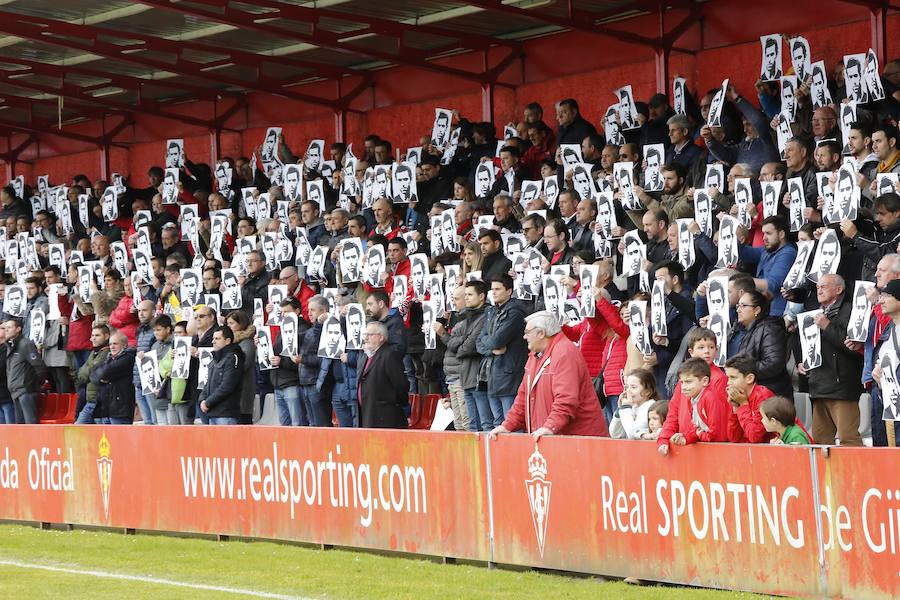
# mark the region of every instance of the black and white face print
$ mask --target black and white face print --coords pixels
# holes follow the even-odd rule
[[[572,184],[574,188],[578,193],[581,198],[593,198],[596,194],[596,190],[592,176],[592,165],[589,163],[579,163],[574,168],[572,172]]]
[[[407,149],[406,157],[406,161],[411,163],[416,166],[421,163],[421,157],[422,149],[421,145],[416,147],[412,147]]]
[[[832,210],[828,216],[828,223],[839,223],[842,219],[856,220],[861,193],[856,180],[856,172],[851,163],[845,163],[838,169],[836,186],[832,206]]]
[[[643,263],[646,259],[646,246],[641,239],[637,230],[631,230],[625,234],[623,239],[624,249],[624,256],[622,268],[622,274],[629,277],[637,275],[641,272]]]
[[[113,186],[108,186],[103,193],[101,205],[102,215],[105,222],[110,223],[114,221],[118,218],[118,194],[116,188]]]
[[[166,151],[165,162],[166,168],[174,168],[178,169],[183,168],[185,164],[184,147],[184,139],[169,139],[166,144]]]
[[[839,266],[842,254],[840,244],[835,229],[826,229],[819,239],[816,248],[813,260],[808,276],[812,281],[817,282],[826,274],[832,274],[836,273]]]
[[[712,201],[708,193],[702,189],[694,189],[694,195],[695,217],[697,222],[700,227],[703,234],[710,238],[713,236],[713,217],[712,213],[713,207]]]
[[[529,210],[529,204],[540,198],[542,192],[543,182],[542,180],[527,180],[522,182],[519,201],[522,207]]]
[[[3,312],[14,317],[21,317],[25,316],[26,308],[26,292],[24,283],[15,283],[7,286],[3,304]],[[85,267],[89,273],[87,278],[88,290],[87,295],[89,300],[82,300],[89,303],[90,288],[89,288],[92,272],[90,267]],[[18,281],[24,281],[22,278]],[[81,268],[79,266],[79,274]]]
[[[460,252],[459,242],[457,240],[457,224],[454,210],[445,210],[441,215],[441,245],[444,251]]]
[[[641,127],[636,115],[638,115],[633,96],[631,85],[626,85],[614,91],[619,101],[618,107],[619,123],[622,130],[631,130]]]
[[[752,203],[752,184],[750,178],[734,178],[734,198],[737,209],[737,217],[742,226],[749,229],[752,220],[749,214],[749,209]]]
[[[392,198],[391,184],[392,182],[391,170],[391,166],[387,165],[377,165],[374,169],[374,178],[372,188],[372,194],[373,202],[381,198]]]
[[[788,119],[789,123],[795,123],[798,104],[797,99],[798,77],[793,75],[786,75],[781,78],[781,103],[782,111]]]
[[[844,68],[844,77],[847,97],[855,102],[864,104],[869,101],[869,96],[867,88],[865,72],[866,54],[851,54],[843,56]]]
[[[790,116],[786,111],[782,111],[776,116],[777,122],[776,134],[778,147],[781,160],[785,160],[785,153],[786,145],[793,136],[793,132],[791,128],[791,123]]]
[[[439,314],[443,314],[442,306],[438,305],[435,301],[432,300],[422,301],[423,324],[422,329],[424,333],[425,345],[425,350],[433,350],[437,348],[436,337],[436,333],[434,329],[434,324]]]
[[[181,269],[180,273],[181,279],[179,296],[182,304],[188,306],[196,306],[200,301],[200,294],[202,289],[201,278],[202,277],[200,269],[188,268],[190,269]]]
[[[721,195],[727,192],[727,185],[723,166],[720,162],[706,165],[706,171],[704,181],[704,186],[708,193],[711,193],[714,187]]]
[[[339,258],[340,269],[343,283],[348,283],[359,282],[361,277],[363,257],[362,244],[360,239],[355,237],[350,237],[341,241],[340,245]]]
[[[283,170],[283,195],[286,200],[293,202],[298,202],[302,199],[303,181],[303,176],[301,167],[297,164],[286,164]]]
[[[318,172],[321,170],[323,161],[325,140],[321,139],[315,139],[310,141],[304,160],[304,165],[309,171]]]
[[[452,114],[451,110],[439,108],[435,108],[435,117],[433,125],[431,140],[432,145],[441,150],[445,149],[448,145],[450,141]]]
[[[176,204],[179,192],[178,185],[180,174],[180,169],[173,167],[166,169],[163,181],[161,196],[163,204]]]
[[[673,81],[673,107],[676,113],[680,115],[686,115],[686,104],[685,99],[687,91],[686,84],[686,79],[682,77],[675,77]]]
[[[827,71],[824,61],[818,61],[812,64],[811,69],[812,80],[811,87],[811,95],[814,109],[827,106],[833,103],[827,83]]]
[[[658,279],[654,281],[651,294],[651,330],[654,336],[667,337],[668,334],[666,316],[665,281]]]
[[[619,104],[608,106],[608,108],[604,116],[604,127],[607,143],[621,146],[626,142],[621,132],[620,118],[618,113],[619,111]]]
[[[579,285],[580,283],[578,298],[580,305],[580,315],[587,318],[591,318],[595,316],[596,308],[593,293],[599,279],[599,265],[593,264],[585,264],[580,267],[579,278]]]
[[[187,379],[189,375],[191,354],[192,338],[189,336],[174,336],[174,340],[172,349],[173,357],[171,376],[178,379]]]
[[[402,306],[406,300],[407,295],[408,283],[407,276],[403,275],[392,275],[393,289],[391,295],[391,308],[398,308]]]
[[[543,298],[545,309],[555,315],[560,324],[565,323],[564,315],[565,287],[562,282],[562,277],[557,275],[543,275]]]
[[[690,268],[694,263],[696,259],[693,236],[690,227],[694,219],[686,218],[676,220],[678,231],[678,260],[685,270]]]
[[[842,154],[847,155],[851,155],[851,150],[849,146],[849,137],[853,123],[857,120],[857,102],[853,101],[849,101],[841,105],[840,109],[839,122],[842,139]]]
[[[494,164],[488,161],[478,165],[475,174],[475,182],[474,191],[476,198],[486,198],[496,180]]]
[[[760,184],[763,200],[763,219],[777,214],[779,202],[782,196],[781,192],[782,180],[776,180],[774,181],[761,181]]]
[[[881,416],[883,420],[896,421],[900,420],[900,381],[898,381],[897,370],[900,365],[900,361],[895,350],[891,344],[885,344],[885,350],[881,353],[879,366],[881,367],[882,375],[881,388],[884,405],[884,409]]]
[[[409,255],[410,265],[410,276],[413,293],[413,297],[418,300],[424,300],[426,292],[426,282],[429,275],[428,258],[425,254],[417,254]]]
[[[847,330],[847,339],[853,341],[865,342],[867,339],[870,319],[872,315],[873,304],[869,299],[869,292],[874,289],[874,282],[864,281],[856,281],[853,294],[853,302]]]
[[[900,179],[900,174],[896,173],[878,173],[876,176],[876,197],[888,193],[897,192],[897,184]]]
[[[644,185],[643,187],[646,192],[657,192],[663,190],[664,184],[661,172],[661,168],[665,161],[665,148],[664,144],[652,144],[643,146],[644,158]]]
[[[567,173],[576,165],[583,162],[582,152],[580,144],[561,144],[559,149],[561,162],[564,168],[564,172]]]
[[[293,312],[287,312],[281,315],[281,323],[280,327],[281,341],[281,350],[280,355],[289,357],[298,355],[298,330],[299,322],[298,315]]]
[[[806,370],[811,370],[822,366],[821,341],[821,330],[816,323],[816,317],[822,314],[822,309],[816,309],[806,312],[802,312],[797,315],[797,324],[800,335],[802,363]]]
[[[783,287],[787,290],[797,289],[802,286],[806,279],[809,269],[810,260],[813,255],[816,242],[813,240],[801,240],[797,242],[797,255],[783,282]]]
[[[281,284],[270,284],[267,289],[268,297],[268,303],[272,306],[268,316],[268,320],[267,324],[272,325],[280,325],[282,320],[281,302],[287,298],[288,294],[287,285]]]
[[[649,356],[652,352],[652,347],[650,341],[650,335],[646,320],[647,306],[647,301],[642,301],[633,300],[628,303],[629,318],[628,323],[630,332],[630,336],[635,346],[643,356]]]
[[[737,266],[738,260],[738,247],[737,230],[739,224],[736,218],[729,215],[723,216],[720,224],[718,244],[718,260],[716,266],[720,268],[733,268]]]
[[[725,79],[722,84],[719,90],[717,90],[712,99],[708,116],[708,125],[712,127],[722,127],[721,119],[727,91],[729,83],[729,79]]]
[[[363,350],[365,327],[366,323],[365,312],[362,304],[353,303],[348,305],[344,316],[344,320],[346,331],[346,346],[348,350]]]
[[[256,219],[257,203],[255,195],[258,191],[256,187],[246,187],[241,189],[241,194],[243,210],[243,215],[251,218]]]
[[[782,59],[782,39],[779,34],[761,35],[760,40],[762,55],[760,76],[760,80],[766,82],[777,81],[783,76]]]
[[[638,198],[634,189],[634,177],[633,173],[634,163],[629,161],[624,162],[618,162],[614,164],[614,177],[620,196],[620,200],[623,206],[627,210],[639,210],[643,207],[639,198]]]
[[[719,367],[724,369],[727,358],[727,346],[730,324],[727,311],[721,312],[711,313],[709,324],[709,329],[715,334],[717,345],[717,354],[714,360],[714,364]]]
[[[806,205],[805,192],[802,178],[798,177],[794,177],[787,180],[788,192],[790,199],[789,214],[790,228],[791,232],[797,232],[807,221],[804,212]]]
[[[865,73],[865,81],[870,101],[884,100],[885,93],[879,73],[879,67],[877,55],[874,50],[870,48],[866,54]]]
[[[268,127],[262,146],[260,156],[261,161],[265,164],[277,160],[278,148],[278,142],[282,132],[282,128],[278,127]]]
[[[123,279],[125,278],[128,272],[128,257],[126,245],[124,241],[118,240],[110,243],[110,251],[112,256],[114,269],[120,274]]]
[[[417,186],[415,174],[416,170],[415,164],[407,161],[406,162],[396,163],[392,171],[393,203],[400,203],[405,204],[418,201],[417,194]]]
[[[222,296],[222,308],[226,310],[234,310],[242,307],[242,299],[240,282],[241,272],[237,267],[227,268],[222,270],[222,281],[224,289]]]
[[[790,50],[792,66],[798,82],[802,84],[812,75],[811,54],[808,40],[805,37],[800,36],[789,39],[788,44]]]
[[[17,198],[24,199],[25,186],[24,175],[19,175],[8,182],[15,190]]]
[[[138,360],[138,370],[142,393],[146,395],[151,395],[161,388],[161,383],[158,368],[158,358],[155,351],[150,351],[143,354],[142,358]]]
[[[275,355],[274,350],[273,334],[270,326],[262,325],[257,328],[257,364],[261,370],[271,370],[276,368],[273,364]]]
[[[323,180],[319,179],[316,179],[306,182],[307,196],[308,201],[316,202],[318,205],[320,214],[325,214],[325,195],[323,185]]]
[[[216,166],[215,176],[219,193],[227,196],[226,192],[231,192],[231,186],[233,178],[233,167],[228,161],[220,161]]]
[[[384,247],[379,244],[370,244],[366,251],[366,259],[363,274],[364,278],[364,282],[374,287],[382,287],[381,277],[386,271],[385,264],[386,266]]]

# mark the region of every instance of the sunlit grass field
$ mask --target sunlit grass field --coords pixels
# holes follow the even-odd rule
[[[270,542],[218,541],[157,535],[124,535],[116,532],[77,530],[69,532],[16,525],[0,525],[0,598],[21,599],[43,598],[64,599],[134,599],[155,598],[201,600],[217,598],[282,598],[418,600],[471,598],[547,599],[556,598],[592,600],[654,598],[673,600],[752,599],[762,596],[678,587],[638,586],[599,579],[451,564],[343,550],[322,550]]]

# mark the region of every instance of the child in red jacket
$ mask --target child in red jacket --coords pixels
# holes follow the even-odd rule
[[[766,431],[762,421],[759,407],[765,400],[775,395],[770,389],[756,383],[756,360],[748,354],[738,354],[727,360],[725,370],[728,381],[727,391],[732,410],[729,416],[727,432],[728,441],[735,443],[767,443],[775,435]]]
[[[692,357],[683,362],[678,371],[679,383],[670,402],[668,416],[658,438],[658,450],[661,455],[668,455],[670,444],[685,445],[700,441],[711,442],[726,441],[728,419],[730,411],[725,393],[711,386],[711,366],[701,357]]]

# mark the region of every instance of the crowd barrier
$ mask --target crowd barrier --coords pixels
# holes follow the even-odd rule
[[[245,427],[0,426],[0,519],[278,539],[421,554],[766,593],[823,597],[882,598],[900,595],[897,555],[900,551],[900,485],[893,481],[900,458],[896,450],[715,444],[674,448],[670,457],[659,456],[654,443],[546,436],[537,447],[527,435],[506,435],[493,442],[480,435],[444,432]]]

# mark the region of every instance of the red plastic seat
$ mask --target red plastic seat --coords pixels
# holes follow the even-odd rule
[[[408,420],[409,428],[416,428],[421,418],[421,412],[422,408],[421,395],[410,393],[408,397],[410,406],[410,415]]]
[[[55,418],[59,411],[57,404],[58,404],[58,394],[54,393],[42,393],[38,395],[38,419],[40,423],[45,423]]]
[[[40,423],[51,424],[71,424],[75,423],[77,402],[78,397],[77,393],[64,393],[62,394],[52,394],[58,397],[56,402],[57,410],[54,416],[45,420],[41,420]]]
[[[421,403],[421,408],[420,417],[415,427],[416,429],[429,430],[436,414],[437,404],[441,399],[441,394],[428,394]]]

